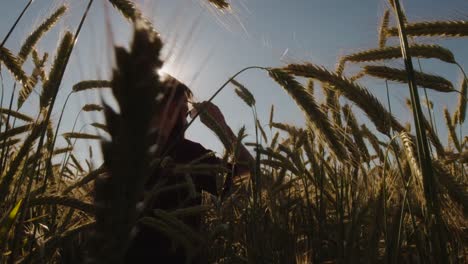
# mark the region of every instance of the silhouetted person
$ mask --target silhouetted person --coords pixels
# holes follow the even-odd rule
[[[187,86],[171,77],[164,81],[164,87],[168,88],[166,95],[160,102],[164,107],[160,112],[156,114],[152,126],[158,133],[155,145],[159,154],[164,153],[172,159],[175,164],[205,164],[225,166],[228,170],[234,173],[228,173],[221,192],[224,194],[230,191],[233,181],[233,177],[249,174],[248,164],[254,160],[243,145],[239,151],[238,165],[233,166],[214,156],[208,154],[212,152],[197,143],[184,138],[184,129],[187,124],[186,118],[189,114],[189,108],[188,104],[192,97],[192,93]],[[126,263],[185,263],[186,256],[184,251],[180,246],[174,251],[171,240],[161,232],[149,227],[142,225],[137,229],[137,233],[132,242],[126,256]],[[205,191],[218,196],[218,191],[215,173],[191,173],[190,179],[195,187],[197,195],[193,195],[188,188],[181,188],[159,194],[149,206],[150,208],[170,211],[181,208],[199,205],[201,204],[201,192]],[[168,170],[161,169],[156,171],[147,184],[147,190],[151,190],[156,185],[164,181],[164,186],[173,186],[187,181],[185,174],[175,174]],[[225,131],[232,143],[236,138],[230,127],[226,123],[224,117],[218,107],[211,103],[203,102],[203,108]],[[195,230],[199,230],[201,225],[201,215],[181,218],[183,222]],[[191,263],[208,263],[200,256],[196,256]],[[206,120],[201,118],[202,122],[206,124]]]

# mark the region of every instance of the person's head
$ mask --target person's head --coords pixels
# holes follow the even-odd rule
[[[184,84],[175,78],[169,75],[162,81],[162,86],[164,90],[164,96],[159,103],[162,106],[160,112],[155,114],[155,119],[152,126],[158,128],[166,137],[175,136],[181,132],[187,123],[187,114],[189,111],[188,103],[192,100],[193,95],[190,89]]]

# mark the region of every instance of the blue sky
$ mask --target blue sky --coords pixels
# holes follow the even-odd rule
[[[149,19],[153,21],[165,44],[165,56],[168,60],[164,69],[188,84],[194,92],[197,100],[206,100],[234,73],[247,66],[281,66],[287,63],[307,61],[333,69],[339,56],[377,46],[377,29],[384,10],[388,5],[386,0],[371,1],[367,0],[354,1],[344,0],[246,0],[232,1],[232,10],[228,12],[219,12],[208,4],[206,0],[142,0],[137,2]],[[96,0],[76,46],[62,84],[56,109],[60,109],[73,84],[84,79],[108,78],[112,63],[112,43],[127,46],[131,35],[131,27],[105,0]],[[55,29],[49,32],[39,44],[39,50],[53,52],[65,30],[74,31],[88,1],[36,0],[6,44],[7,48],[17,52],[22,42],[31,31],[61,3],[66,3],[70,8],[68,13]],[[304,117],[284,91],[269,78],[266,73],[254,69],[236,78],[253,92],[256,98],[261,123],[268,123],[270,105],[275,104],[275,121],[301,125]],[[468,20],[468,0],[413,0],[403,2],[409,21],[436,20]],[[234,131],[246,124],[249,133],[253,134],[253,124],[251,112],[228,86],[214,101],[221,109]],[[457,60],[464,68],[468,68],[467,39],[446,39],[420,38],[422,43],[438,43],[452,50]],[[96,92],[76,95],[68,106],[62,132],[70,131],[75,117],[82,105],[89,103],[98,103],[100,99]],[[4,36],[27,0],[0,2],[0,36]],[[397,117],[403,122],[410,121],[411,116],[404,106],[404,100],[407,95],[407,86],[390,82],[392,107]],[[188,137],[200,142],[208,148],[221,152],[221,145],[211,132],[198,122],[188,132]],[[460,74],[455,66],[433,61],[423,60],[422,64],[425,71],[442,75],[458,85]],[[430,97],[435,103],[437,115],[442,116],[440,110],[447,104],[452,111],[457,101],[457,94],[448,95],[429,92]],[[375,79],[365,79],[361,81],[382,101],[386,102],[383,81]],[[37,96],[30,98],[22,110],[34,115],[37,110]],[[82,114],[77,128],[101,118],[96,115]],[[11,91],[11,80],[4,71],[5,91]],[[403,67],[403,63],[397,60],[386,65]],[[84,132],[94,133],[90,126],[84,126]],[[357,67],[349,67],[349,73],[356,71]],[[59,119],[57,110],[53,117]],[[390,43],[397,43],[395,38]]]

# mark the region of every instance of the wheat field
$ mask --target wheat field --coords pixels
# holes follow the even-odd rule
[[[375,48],[342,55],[332,70],[311,62],[293,63],[279,67],[247,67],[231,76],[225,76],[226,82],[210,100],[227,87],[232,87],[248,109],[252,109],[255,126],[254,142],[245,142],[245,127],[238,131],[236,140],[230,140],[216,122],[200,110],[200,117],[211,121],[209,127],[225,146],[224,161],[236,164],[241,143],[249,148],[255,160],[250,166],[250,177],[238,181],[226,198],[202,192],[203,203],[198,206],[168,210],[153,208],[142,218],[146,205],[163,193],[179,189],[195,190],[191,181],[172,186],[160,184],[148,191],[143,187],[152,171],[161,169],[186,173],[204,172],[217,175],[220,182],[231,173],[212,166],[174,164],[163,152],[150,155],[147,134],[153,114],[162,108],[151,99],[165,94],[158,72],[164,63],[160,56],[163,43],[155,28],[131,0],[108,0],[134,28],[129,48],[111,47],[116,59],[110,80],[82,80],[74,85],[66,100],[74,100],[76,95],[101,90],[111,92],[119,107],[119,112],[105,103],[86,103],[80,111],[102,114],[107,121],[90,123],[100,134],[86,133],[74,128],[66,133],[58,133],[66,107],[56,104],[57,95],[88,9],[93,8],[90,0],[76,31],[61,32],[59,44],[53,54],[41,53],[36,46],[40,39],[58,23],[69,10],[66,5],[60,6],[46,19],[34,27],[17,53],[6,43],[8,33],[0,46],[0,70],[16,81],[11,94],[2,94],[0,109],[0,263],[122,263],[136,224],[143,224],[165,233],[172,241],[173,246],[186,252],[186,263],[191,263],[193,256],[201,255],[210,263],[468,263],[468,234],[466,217],[468,213],[468,138],[463,129],[466,118],[468,80],[462,65],[448,48],[439,45],[418,42],[420,36],[437,39],[451,37],[465,41],[468,34],[468,20],[415,21],[407,20],[398,0],[391,0],[378,25]],[[240,75],[252,69],[259,70],[276,83],[273,89],[285,91],[303,113],[306,121],[303,127],[275,120],[275,111],[281,111],[281,105],[272,106],[269,120],[259,120],[254,96],[247,85],[237,80]],[[395,116],[388,104],[378,99],[364,84],[363,79],[376,79],[396,83],[412,92],[405,111],[412,117],[412,124],[403,124]],[[462,79],[457,84],[441,76],[416,69],[415,60],[434,59],[437,63],[454,65]],[[453,113],[443,108],[443,116],[437,117],[425,90],[457,97],[458,103]],[[77,142],[99,142],[104,162],[95,166],[92,153],[82,160],[75,152]],[[181,220],[188,215],[203,215],[202,230],[193,230]],[[226,12],[231,8],[228,1],[207,0],[208,4]],[[27,100],[37,100],[38,109],[26,112],[21,107]],[[384,63],[391,60],[401,60],[405,67],[397,68]],[[359,67],[359,72],[350,74],[348,67]],[[399,45],[388,45],[390,39],[399,39]],[[68,143],[63,146],[57,144],[58,137]],[[357,117],[358,112],[363,114],[365,121]],[[25,64],[33,65],[32,70],[26,69]]]

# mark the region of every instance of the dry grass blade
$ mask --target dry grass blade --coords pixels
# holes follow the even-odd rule
[[[414,72],[417,85],[423,87],[441,92],[454,92],[455,90],[451,82],[444,78],[439,76],[426,74],[421,72]],[[392,68],[384,66],[378,66],[368,65],[363,67],[366,74],[375,77],[399,82],[403,83],[407,83],[408,79],[406,70]]]
[[[332,84],[330,87],[338,90],[347,98],[352,101],[364,111],[380,132],[390,135],[390,128],[392,128],[396,131],[403,131],[404,129],[402,125],[388,112],[378,99],[373,96],[368,90],[355,83],[354,83],[343,77],[330,72],[323,68],[309,63],[305,64],[291,64],[286,67],[287,71],[295,75],[317,79],[323,82]]]
[[[410,23],[405,25],[407,36],[427,36],[431,37],[434,36],[457,37],[464,37],[468,36],[468,21],[435,21],[431,22],[424,22]],[[398,36],[398,30],[395,26],[386,30],[388,36]]]
[[[37,43],[43,35],[45,33],[52,28],[62,15],[66,12],[67,8],[65,5],[62,5],[33,32],[28,37],[22,46],[18,55],[19,59],[23,62],[25,61],[32,50]]]
[[[390,10],[388,9],[386,9],[382,18],[381,22],[378,33],[379,31],[378,38],[379,48],[383,48],[385,46],[387,38],[386,37],[386,31],[388,27],[390,14]]]
[[[42,92],[40,98],[40,106],[45,107],[49,105],[53,97],[56,93],[59,88],[62,70],[66,67],[67,59],[69,52],[73,45],[73,34],[70,32],[66,32],[58,48],[52,68],[51,68],[47,82],[44,83]]]
[[[375,49],[371,49],[344,56],[342,59],[345,61],[354,62],[367,62],[383,60],[401,58],[401,50],[400,46],[391,46]],[[456,63],[453,53],[449,50],[441,46],[437,45],[414,44],[410,46],[411,57],[426,58],[435,58],[448,63]]]
[[[100,88],[107,88],[111,87],[111,82],[106,80],[89,80],[85,81],[82,81],[74,85],[72,89],[73,92],[78,92],[91,89]]]
[[[343,160],[347,160],[347,154],[345,149],[338,137],[336,132],[325,113],[322,111],[316,103],[312,94],[307,91],[304,87],[291,76],[282,70],[277,69],[269,70],[269,75],[290,95],[306,115],[308,122],[319,132],[322,139],[324,139],[327,144],[337,157]]]
[[[31,85],[30,81],[28,77],[22,69],[21,66],[20,60],[11,53],[11,51],[4,47],[0,47],[0,60],[12,74],[15,78],[18,81],[24,86],[29,88]]]
[[[90,139],[101,140],[102,138],[98,135],[89,134],[85,133],[71,132],[66,132],[68,133],[64,133],[63,136],[64,137],[68,139]]]

